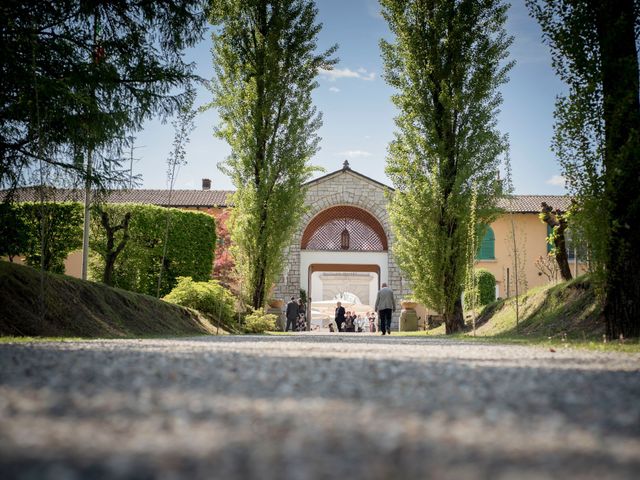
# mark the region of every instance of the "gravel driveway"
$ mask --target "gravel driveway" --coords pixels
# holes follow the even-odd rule
[[[210,337],[162,340],[124,340],[0,345],[0,478],[77,479],[112,478],[267,479],[379,479],[470,478],[505,479],[551,478],[638,478],[640,467],[640,355],[563,350],[553,353],[547,349],[406,337],[382,337],[356,334],[304,335],[284,337]]]

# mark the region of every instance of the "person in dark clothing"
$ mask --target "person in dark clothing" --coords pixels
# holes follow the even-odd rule
[[[341,302],[337,302],[337,306],[335,310],[335,321],[338,328],[338,332],[343,330],[343,324],[345,321],[345,309],[341,304]]]
[[[307,331],[306,314],[306,307],[301,298],[298,298],[298,315],[296,331]]]
[[[355,313],[349,312],[347,312],[347,314],[345,318],[345,332],[355,332],[355,317],[356,319]]]
[[[287,321],[285,331],[289,331],[290,327],[293,332],[296,328],[299,311],[299,305],[294,296],[290,298],[292,299],[287,303],[286,314]]]

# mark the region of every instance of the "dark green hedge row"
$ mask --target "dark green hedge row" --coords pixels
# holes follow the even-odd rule
[[[110,204],[94,208],[92,217],[90,242],[91,250],[95,252],[91,266],[91,276],[96,280],[101,280],[104,269],[107,243],[106,231],[101,222],[101,211],[107,213],[111,226],[120,224],[128,212],[130,219],[128,231],[129,238],[124,248],[117,258],[112,279],[113,286],[155,296],[157,292],[157,285],[164,245],[167,218],[169,214],[169,232],[162,284],[160,291],[161,297],[170,292],[177,282],[177,277],[186,276],[190,277],[195,281],[206,281],[210,279],[213,263],[216,238],[214,218],[204,213],[137,204]],[[121,229],[115,236],[115,243],[119,243],[124,233]]]
[[[92,213],[90,244],[92,255],[90,270],[91,279],[102,281],[108,240],[101,219],[102,210],[108,215],[110,226],[118,225],[128,212],[130,216],[127,241],[123,249],[116,258],[112,281],[112,285],[128,290],[155,296],[163,251],[167,217],[169,215],[169,231],[161,295],[167,294],[177,283],[177,277],[184,276],[192,277],[194,281],[206,281],[210,279],[216,241],[215,220],[205,213],[137,204],[108,204],[94,207]],[[12,256],[24,255],[28,264],[39,268],[42,245],[41,239],[44,225],[44,266],[46,270],[60,273],[64,273],[64,261],[70,252],[81,248],[82,236],[83,208],[81,204],[69,202],[59,203],[54,202],[0,204],[0,256]],[[113,237],[116,247],[124,235],[124,230],[118,230]]]

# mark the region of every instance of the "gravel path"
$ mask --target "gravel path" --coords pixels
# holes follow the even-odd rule
[[[638,478],[640,467],[640,355],[563,350],[553,353],[547,349],[406,337],[336,334],[265,337],[214,337],[172,340],[128,340],[0,345],[0,478],[77,479],[109,478],[270,479],[374,479],[470,478],[505,479],[552,478]]]

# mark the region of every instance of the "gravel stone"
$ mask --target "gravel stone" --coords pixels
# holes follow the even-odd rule
[[[383,337],[365,334],[301,335],[290,336],[236,336],[146,340],[108,340],[0,345],[0,479],[241,479],[284,480],[339,478],[362,479],[456,479],[637,478],[640,466],[640,355],[520,346],[410,337]]]

